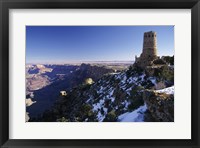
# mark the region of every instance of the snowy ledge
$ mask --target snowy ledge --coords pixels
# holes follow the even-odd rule
[[[159,90],[155,90],[155,92],[160,93],[173,94],[174,94],[174,86],[173,86]]]
[[[119,116],[118,119],[119,122],[143,122],[144,120],[144,114],[147,109],[146,103],[145,105],[141,106],[137,109],[131,112],[127,112]]]

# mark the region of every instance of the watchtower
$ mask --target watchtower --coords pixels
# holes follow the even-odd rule
[[[157,57],[157,45],[156,32],[150,31],[151,32],[146,32],[144,33],[143,48],[143,54],[145,54],[147,56],[153,57]]]
[[[153,60],[157,59],[157,37],[156,32],[150,31],[149,32],[145,32],[144,34],[143,41],[143,49],[142,53],[138,59],[136,56],[135,62],[137,66],[138,64],[138,66],[143,68],[147,66],[150,66],[152,64]]]

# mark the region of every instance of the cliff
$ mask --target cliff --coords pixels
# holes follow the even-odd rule
[[[166,89],[162,90],[164,91],[159,91],[145,90],[143,94],[143,98],[145,103],[146,103],[148,109],[152,116],[155,120],[156,121],[169,122],[173,122],[174,120],[174,96],[173,91],[169,92],[170,88]]]
[[[54,121],[63,122],[116,122],[114,121],[123,122],[142,122],[147,121],[151,122],[155,121],[170,122],[174,121],[173,110],[174,112],[173,100],[174,102],[174,94],[169,94],[163,90],[155,90],[158,88],[164,88],[168,90],[173,84],[173,73],[170,72],[171,68],[167,68],[164,70],[170,74],[165,76],[164,73],[160,73],[159,76],[153,74],[149,75],[147,71],[134,66],[130,66],[129,69],[116,73],[105,74],[104,76],[97,80],[93,83],[85,83],[81,84],[67,92],[67,96],[60,96],[57,101],[54,105],[50,110],[46,110],[42,117],[31,121],[41,121],[50,122]]]

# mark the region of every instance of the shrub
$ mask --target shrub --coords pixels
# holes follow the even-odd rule
[[[174,65],[174,56],[170,57],[171,56],[163,56],[162,58],[167,64]]]
[[[113,110],[109,112],[106,116],[104,120],[104,122],[113,122],[117,121],[117,117],[115,111]]]
[[[171,69],[167,66],[165,66],[165,68],[164,66],[160,76],[161,78],[162,79],[172,82],[174,81],[174,70],[169,70]]]
[[[143,87],[139,86],[136,86],[135,89],[134,87],[130,93],[129,101],[131,102],[128,106],[128,110],[131,111],[135,110],[136,109],[142,105],[144,104],[143,98],[141,90],[143,90]]]
[[[168,81],[173,82],[174,80],[174,70],[172,69],[170,69],[170,67],[166,65],[167,66],[164,66],[161,68],[155,70],[154,75],[154,76],[158,77],[161,81]]]
[[[149,80],[145,81],[143,81],[141,85],[144,86],[145,89],[149,89],[153,87],[155,85]]]
[[[157,59],[153,61],[153,64],[159,65],[163,65],[167,63],[163,60],[161,59]]]
[[[131,111],[132,111],[138,108],[142,105],[144,104],[144,103],[143,99],[139,97],[140,98],[136,98],[131,101],[131,104],[128,105],[128,110]]]
[[[135,65],[131,65],[127,71],[126,70],[126,75],[129,79],[130,76],[136,75],[134,74],[141,75],[144,70],[141,68]]]
[[[83,115],[88,115],[89,111],[93,108],[88,104],[84,104],[81,108],[81,111]]]
[[[67,121],[69,120],[64,117],[57,119],[57,122],[69,122]]]

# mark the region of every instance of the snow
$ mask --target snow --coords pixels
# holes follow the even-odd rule
[[[99,109],[102,107],[105,101],[106,100],[100,100],[99,103],[97,103],[93,105],[93,109],[97,111]]]
[[[108,73],[111,75],[119,74],[119,72],[114,72],[112,73]]]
[[[87,99],[86,103],[88,103],[92,100],[92,96],[90,94],[89,99]]]
[[[111,93],[108,95],[112,96],[114,92],[114,89],[112,87],[109,93]]]
[[[108,110],[108,109],[104,107],[103,109],[105,113],[106,115]]]
[[[123,103],[122,101],[122,105],[125,105],[125,108],[128,108],[129,103],[130,104],[126,99]]]
[[[123,83],[125,83],[127,78],[126,75],[122,75],[123,77],[124,78],[120,81]]]
[[[110,106],[112,107],[110,108],[118,109],[119,105],[115,105],[115,99],[116,99],[113,94],[114,94],[116,88],[115,88],[114,84],[117,82],[120,89],[120,91],[124,91],[125,92],[130,96],[130,93],[135,86],[140,86],[145,79],[145,73],[140,74],[133,74],[132,76],[128,77],[127,76],[124,72],[119,72],[121,73],[113,73],[113,76],[111,76],[112,80],[113,81],[105,80],[99,80],[97,84],[96,82],[96,88],[95,88],[98,95],[97,99],[93,97],[89,98],[91,101],[93,107],[93,111],[97,113],[97,118],[99,122],[102,122],[105,118],[106,115],[108,111],[107,105],[105,108],[105,101],[110,100],[111,102]],[[146,105],[142,105],[144,106],[141,106],[137,109],[131,112],[127,112],[123,114],[118,117],[118,121],[123,122],[143,122],[144,118],[144,112],[145,112],[147,108]],[[127,111],[128,105],[129,107],[130,102],[126,100],[126,98],[122,99],[124,100],[121,105],[123,105],[125,110]],[[156,78],[154,77],[150,77],[149,80],[154,84],[156,84]],[[92,103],[92,99],[91,98],[94,98],[95,99],[95,103]],[[116,81],[119,80],[121,81]],[[111,82],[113,83],[108,83]]]
[[[104,100],[100,100],[100,102],[93,105],[93,111],[97,111],[98,112],[97,117],[98,121],[102,122],[105,117],[105,116],[107,113],[107,111],[108,109],[104,107],[103,106],[103,103],[104,105]],[[103,107],[103,109],[104,113],[105,114],[101,114],[101,111],[100,111],[102,107]]]
[[[104,107],[103,108],[104,114],[101,114],[101,111],[98,111],[97,118],[99,122],[102,122],[104,120],[105,116],[107,113],[108,109]]]
[[[115,98],[113,97],[110,98],[112,103],[113,102],[115,101]]]
[[[137,82],[138,77],[130,77],[128,80],[129,84],[134,83],[136,80]]]
[[[142,82],[143,80],[144,82],[144,76],[145,78],[146,74],[142,74],[140,77]]]
[[[98,95],[99,94],[103,93],[104,90],[102,89],[104,89],[101,85],[100,90],[97,90]]]
[[[156,78],[152,77],[150,77],[150,81],[155,85],[156,85]]]
[[[171,94],[174,94],[174,86],[173,86],[159,90],[154,91],[156,92],[161,93]]]
[[[103,99],[99,100],[99,102],[95,104],[93,104],[93,111],[97,111],[98,113],[97,114],[97,118],[99,122],[102,122],[104,120],[105,116],[107,113],[108,109],[104,107],[105,100],[105,96]],[[101,110],[102,108],[104,112],[102,115]],[[100,88],[103,89],[103,87]]]
[[[143,122],[144,120],[144,113],[147,109],[146,104],[142,106],[141,106],[137,109],[131,112],[127,112],[119,116],[118,119],[120,122]]]
[[[120,74],[113,75],[115,76],[115,79],[120,79]]]
[[[127,93],[130,97],[130,91],[132,90],[132,86],[127,89],[126,90]]]
[[[97,117],[99,122],[102,122],[105,117],[106,116],[101,116],[103,115],[99,112],[98,111]]]

